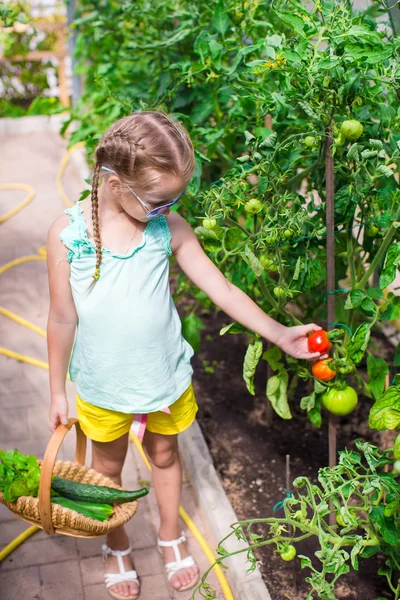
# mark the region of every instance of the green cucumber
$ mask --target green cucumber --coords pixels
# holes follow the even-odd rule
[[[95,503],[100,504],[104,503],[113,504],[119,504],[134,501],[148,494],[148,488],[144,488],[134,491],[121,490],[104,486],[96,486],[89,484],[84,484],[55,476],[52,481],[52,489],[59,494],[72,500]]]
[[[113,507],[106,504],[95,504],[87,502],[78,502],[59,496],[51,496],[51,502],[58,504],[66,508],[71,509],[85,516],[102,522],[109,519],[113,512]]]

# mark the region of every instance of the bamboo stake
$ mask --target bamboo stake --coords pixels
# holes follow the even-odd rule
[[[288,494],[291,488],[291,482],[290,459],[290,455],[286,455],[286,488]],[[295,565],[293,560],[291,563],[291,568],[293,584],[296,595],[298,591],[297,582],[297,574]],[[293,531],[292,526],[289,526],[288,532],[291,537]]]
[[[332,126],[329,126],[326,131],[325,158],[326,188],[326,218],[327,240],[327,309],[328,329],[332,328],[332,325],[335,321],[335,297],[334,293],[335,287],[335,265],[334,242],[334,229],[335,225],[334,220],[334,159],[330,152],[331,147],[333,143],[332,134]],[[335,415],[329,414],[329,466],[333,468],[336,464],[337,454],[337,420]],[[329,517],[330,525],[335,525],[335,516],[332,512]]]

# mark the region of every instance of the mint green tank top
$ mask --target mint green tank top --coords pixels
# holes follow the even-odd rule
[[[65,211],[70,217],[70,223],[60,234],[60,239],[68,249],[68,260],[70,264],[70,283],[78,317],[77,333],[69,368],[70,377],[76,384],[77,392],[82,399],[93,405],[125,413],[135,413],[144,414],[160,410],[174,403],[190,385],[193,372],[190,361],[195,351],[182,336],[181,322],[171,295],[169,280],[170,232],[164,215],[149,221],[142,235],[142,242],[127,254],[121,255],[103,247],[101,277],[89,291],[96,260],[94,243],[88,238],[86,222],[79,202]]]

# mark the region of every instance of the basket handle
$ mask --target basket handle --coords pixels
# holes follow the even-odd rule
[[[78,419],[74,418],[68,418],[68,425],[60,424],[54,432],[47,446],[42,463],[39,487],[39,510],[41,522],[44,531],[49,535],[54,535],[55,531],[52,523],[50,498],[51,496],[51,481],[55,462],[61,445],[68,431],[75,425],[77,440],[74,461],[83,465],[85,461],[86,449],[86,437],[81,428]]]

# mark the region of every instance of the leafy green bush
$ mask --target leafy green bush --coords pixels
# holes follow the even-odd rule
[[[0,117],[18,117],[26,115],[49,114],[62,111],[62,106],[57,99],[43,96],[49,89],[46,70],[54,65],[49,61],[6,61],[7,57],[26,55],[31,49],[42,50],[54,50],[56,39],[54,32],[39,32],[34,29],[34,23],[30,17],[30,6],[28,2],[21,1],[14,3],[11,7],[0,3],[0,20],[7,29],[17,23],[30,23],[32,27],[0,32],[0,46],[5,58],[0,64],[0,78],[3,90],[0,102]]]
[[[385,291],[394,280],[400,260],[398,163],[400,158],[399,59],[400,39],[393,37],[384,19],[378,24],[377,18],[386,15],[384,2],[376,2],[363,11],[354,12],[349,2],[315,2],[312,11],[298,0],[278,0],[271,4],[238,0],[193,3],[173,0],[158,5],[142,0],[134,4],[83,0],[76,20],[78,71],[86,78],[85,94],[70,120],[79,119],[80,126],[72,135],[71,143],[85,139],[90,152],[106,128],[118,118],[140,108],[161,108],[176,114],[188,128],[196,149],[197,169],[184,204],[185,213],[212,259],[231,281],[246,291],[265,311],[286,324],[326,319],[326,236],[335,235],[336,288],[331,293],[337,294],[335,321],[347,328],[343,348],[356,354],[356,366],[368,355],[369,384],[353,374],[342,375],[339,385],[354,384],[365,394],[374,397],[374,360],[369,342],[371,332],[385,321],[400,318],[398,297]],[[291,360],[277,368],[282,383],[267,396],[283,418],[291,418],[287,395],[288,372],[308,379],[303,365]],[[333,140],[335,190],[335,231],[326,231],[326,147]],[[250,393],[254,393],[253,378],[259,360],[271,361],[254,335],[245,358],[244,374]],[[301,402],[316,425],[320,423],[321,398],[327,387],[316,380],[314,394]],[[199,347],[201,320],[193,310],[184,326],[194,346]],[[199,193],[208,221],[200,225]],[[225,331],[236,333],[243,329],[235,324]],[[180,292],[188,292],[188,286],[181,280]]]

